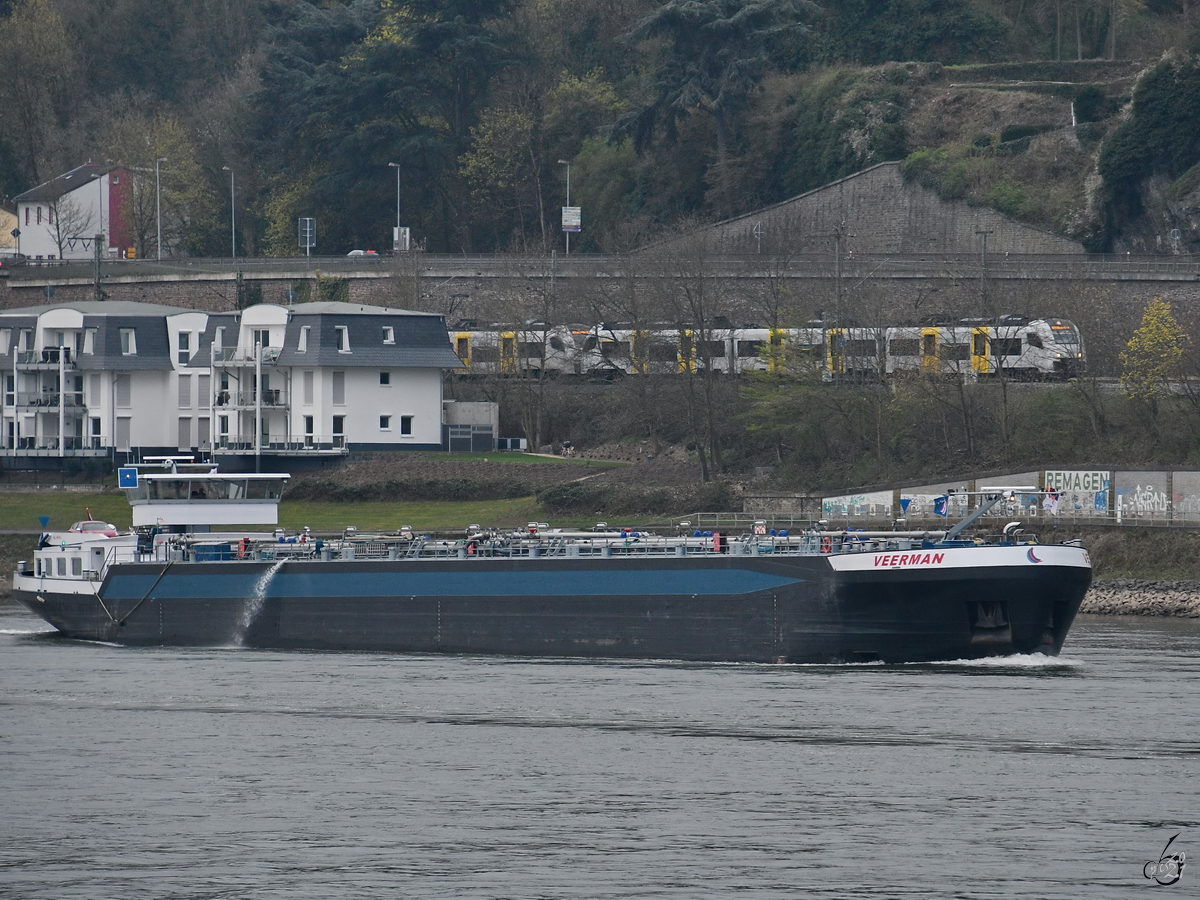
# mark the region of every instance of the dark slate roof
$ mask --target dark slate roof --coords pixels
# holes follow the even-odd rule
[[[462,363],[451,347],[443,316],[433,314],[345,303],[302,303],[288,309],[290,315],[277,364],[287,366],[314,366],[341,368],[460,368]],[[206,365],[217,327],[226,327],[226,347],[241,328],[236,314],[212,314],[192,360],[199,365]],[[336,350],[337,326],[347,327],[350,352],[344,353]],[[302,327],[310,328],[306,353],[296,351]],[[392,326],[395,341],[392,345],[383,343],[383,326]]]
[[[93,354],[79,354],[75,359],[77,370],[163,370],[172,368],[165,316],[191,311],[177,308],[125,301],[94,302],[86,301],[75,303],[60,303],[0,312],[0,328],[13,328],[10,355],[0,355],[0,359],[12,365],[11,349],[15,348],[17,334],[21,328],[34,328],[37,323],[37,316],[50,311],[67,308],[83,313],[83,329],[96,329],[95,348]],[[119,331],[124,328],[135,329],[136,354],[127,356],[121,353]]]
[[[165,318],[159,317],[147,321],[145,317],[113,315],[93,316],[85,314],[83,328],[97,328],[95,352],[91,354],[80,354],[75,361],[79,370],[110,370],[123,371],[146,370],[170,370],[172,366],[168,331]],[[120,332],[124,328],[133,328],[135,332],[136,354],[126,356],[121,353]]]
[[[58,309],[70,309],[90,316],[159,317],[204,311],[179,307],[133,301],[112,301],[90,301],[58,302],[35,306],[4,310],[0,310],[0,317],[13,315],[36,316]]]
[[[94,182],[96,178],[109,172],[118,167],[111,164],[102,164],[89,162],[25,192],[13,198],[15,203],[32,202],[52,202],[83,185]]]

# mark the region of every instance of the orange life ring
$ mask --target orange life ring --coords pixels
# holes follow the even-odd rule
[[[832,541],[830,537],[826,535],[821,537],[821,552],[827,554],[832,552]]]

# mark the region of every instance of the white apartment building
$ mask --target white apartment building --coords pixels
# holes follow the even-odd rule
[[[214,314],[126,301],[61,303],[0,312],[0,455],[10,466],[27,457],[109,456],[114,453],[173,453],[187,450],[217,457],[342,455],[349,450],[439,449],[443,446],[442,371],[462,366],[450,345],[442,316],[344,303],[314,303],[292,306],[258,305],[239,312]]]

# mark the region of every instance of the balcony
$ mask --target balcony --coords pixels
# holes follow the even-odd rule
[[[18,437],[16,447],[0,448],[0,458],[35,457],[102,457],[107,455],[109,451],[104,445],[104,439],[99,436],[78,437],[70,436],[63,439],[61,449],[59,437],[53,436],[44,436],[40,438],[32,437]]]
[[[83,391],[57,391],[46,389],[41,391],[23,392],[17,392],[15,399],[17,408],[48,410],[57,410],[61,403],[66,409],[79,410],[86,409]],[[6,395],[6,405],[14,405],[10,402],[14,396],[10,393]]]
[[[215,399],[216,406],[223,408],[246,409],[255,409],[258,404],[257,391],[219,391]],[[289,395],[287,389],[264,389],[261,393],[261,404],[264,409],[286,409],[289,405]]]
[[[70,348],[63,348],[53,347],[40,350],[23,350],[17,352],[16,366],[18,370],[28,371],[51,370],[57,371],[60,367],[60,349],[61,351],[61,366],[71,370],[75,369],[74,354]]]
[[[212,362],[214,366],[233,368],[251,366],[255,366],[255,347],[225,347],[219,348],[213,347],[212,352]],[[280,347],[262,347],[262,364],[267,365],[273,365],[277,362],[281,349]]]
[[[334,456],[345,455],[350,451],[345,435],[306,435],[299,438],[269,439],[262,442],[260,452],[264,455],[309,456]],[[219,435],[213,449],[219,453],[239,456],[254,455],[256,451],[252,436],[240,435]]]

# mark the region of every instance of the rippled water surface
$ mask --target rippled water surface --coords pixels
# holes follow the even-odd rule
[[[1200,861],[1200,623],[1090,618],[1077,623],[1062,658],[913,666],[808,666],[706,665],[218,650],[132,649],[58,639],[22,610],[0,606],[0,898],[237,898],[429,897],[464,898],[757,897],[1002,897],[1123,898],[1152,888],[1141,869],[1177,831],[1176,846]],[[1190,868],[1165,896],[1196,896],[1200,873]]]

